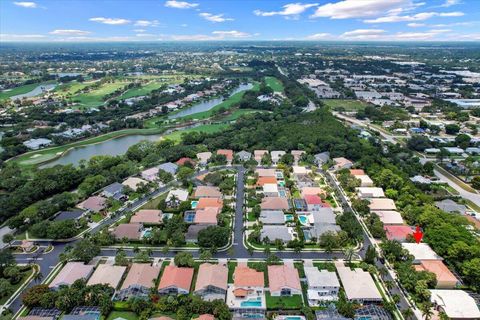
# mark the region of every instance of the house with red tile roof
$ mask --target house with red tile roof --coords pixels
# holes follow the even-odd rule
[[[234,281],[233,285],[229,285],[227,292],[227,297],[226,302],[232,312],[234,317],[241,317],[245,314],[254,314],[260,316],[265,314],[266,306],[266,301],[264,289],[265,284],[264,281],[264,273],[240,264],[235,269],[233,277],[234,277]],[[249,301],[255,301],[255,303],[249,303]]]
[[[179,267],[171,265],[167,265],[164,270],[159,284],[158,289],[159,294],[189,294],[191,285],[193,279],[194,269],[192,268]]]
[[[406,241],[408,236],[413,234],[413,230],[410,226],[400,225],[385,225],[384,228],[388,240],[396,240],[400,242],[404,242]]]
[[[307,195],[326,195],[326,191],[319,187],[304,187],[299,191],[301,191],[301,195],[303,198]]]
[[[321,198],[317,195],[308,194],[304,197],[305,203],[306,201],[308,211],[317,211],[321,209],[319,208],[322,208],[324,203],[323,202]]]
[[[200,198],[195,209],[197,210],[204,209],[210,207],[212,207],[222,209],[223,207],[223,200],[222,200],[218,198]]]
[[[176,161],[176,163],[178,166],[182,166],[186,164],[186,163],[190,163],[193,167],[194,165],[195,167],[196,163],[193,159],[187,157],[184,157],[180,158],[180,159]]]
[[[354,176],[361,175],[365,175],[365,173],[363,169],[350,169],[350,174]]]
[[[228,284],[227,286],[228,278],[228,269],[225,265],[221,264],[216,264],[204,263],[199,266],[195,287],[194,294],[199,295],[203,300],[208,301],[212,301],[217,299],[224,300],[227,292]]]
[[[141,235],[142,225],[143,224],[135,223],[126,223],[124,224],[120,224],[114,228],[113,232],[112,233],[117,240],[121,240],[125,238],[129,240],[139,240]]]
[[[163,220],[163,213],[161,210],[147,209],[143,209],[138,211],[131,217],[130,222],[131,223],[139,223],[143,224],[152,225],[161,224]]]
[[[194,196],[196,198],[222,198],[222,194],[219,188],[214,186],[198,186],[195,191]]]
[[[332,159],[334,163],[334,170],[349,169],[353,166],[353,162],[343,157],[338,157],[340,158],[334,158]]]
[[[268,154],[268,150],[254,150],[254,157],[255,161],[260,164],[262,159],[265,154]]]
[[[256,184],[257,187],[262,187],[266,184],[277,184],[278,182],[276,177],[270,176],[262,176],[258,178]]]
[[[415,271],[427,271],[435,274],[437,281],[436,289],[452,289],[461,283],[442,261],[438,260],[422,260],[419,265],[414,265]]]
[[[262,210],[288,210],[289,208],[288,200],[286,198],[280,197],[266,197],[262,199],[261,205],[260,205]]]
[[[270,292],[272,296],[289,296],[302,294],[302,290],[299,277],[298,270],[291,265],[268,265],[268,276],[269,282]]]
[[[212,207],[206,207],[206,208],[198,210],[196,210],[195,215],[194,222],[195,224],[212,225],[216,225],[218,221],[217,219],[219,214],[221,210],[220,208]]]
[[[69,286],[73,284],[76,280],[83,279],[87,280],[93,272],[94,266],[92,265],[87,265],[82,262],[68,262],[55,277],[49,285],[49,288],[57,289],[61,286]]]
[[[97,196],[92,196],[87,199],[76,206],[82,209],[97,213],[102,211],[103,210],[107,207],[107,199],[103,197]]]
[[[215,153],[218,155],[223,155],[225,156],[228,163],[229,163],[230,165],[233,160],[233,150],[229,149],[220,149]]]
[[[132,297],[144,297],[148,296],[152,287],[154,287],[155,281],[157,279],[160,272],[160,266],[153,266],[149,264],[141,263],[133,263],[130,268],[126,277],[122,285],[120,290],[117,295],[117,299],[122,300]]]

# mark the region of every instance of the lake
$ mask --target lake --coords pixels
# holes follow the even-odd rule
[[[10,97],[11,100],[21,99],[24,98],[28,98],[36,96],[42,94],[44,91],[48,91],[54,89],[56,86],[56,84],[43,84],[36,87],[36,88],[31,91],[24,94],[21,94]]]
[[[147,135],[137,135],[130,135],[116,138],[95,144],[87,145],[81,147],[77,147],[67,151],[64,155],[57,159],[40,166],[40,168],[51,167],[58,164],[64,165],[69,164],[78,165],[81,159],[85,159],[87,160],[96,155],[110,155],[112,156],[125,154],[129,147],[143,140],[158,141],[163,134]]]
[[[191,115],[197,113],[208,111],[224,101],[223,97],[216,98],[201,102],[185,108],[174,114],[167,117],[170,119],[175,119]],[[239,92],[251,89],[254,85],[250,84],[241,84],[235,89],[231,91],[229,97]]]

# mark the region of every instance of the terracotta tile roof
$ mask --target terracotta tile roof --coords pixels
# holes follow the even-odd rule
[[[162,211],[160,210],[150,210],[142,209],[144,210],[140,210],[134,214],[131,218],[130,223],[137,223],[154,224],[158,224],[162,223],[163,215]]]
[[[268,177],[268,176],[272,177],[276,177],[275,169],[271,169],[257,168],[255,171],[256,175],[257,173],[259,177]]]
[[[209,314],[203,314],[193,320],[213,320],[216,318],[213,315]]]
[[[239,288],[244,287],[264,287],[264,276],[263,272],[260,272],[245,266],[237,266],[234,272],[234,283],[235,287]]]
[[[300,280],[299,277],[298,270],[292,266],[286,265],[269,265],[268,268],[268,274],[270,291],[273,292],[277,291],[281,291],[281,289],[286,287],[298,290],[301,290]]]
[[[218,187],[210,186],[198,186],[195,191],[194,197],[197,198],[207,197],[210,198],[220,198],[222,197],[222,193],[221,193],[219,188]]]
[[[187,157],[183,157],[179,159],[179,160],[175,163],[180,166],[184,165],[188,162],[189,162],[193,165],[195,166],[196,162],[192,159]]]
[[[200,198],[197,204],[196,209],[196,210],[203,209],[209,207],[216,207],[221,209],[223,206],[223,202],[221,199],[215,198]]]
[[[227,149],[220,149],[216,151],[217,155],[225,155],[228,162],[229,161],[233,160],[233,150]]]
[[[314,195],[325,194],[326,196],[326,191],[319,187],[305,187],[301,189],[301,193],[302,197],[305,197],[307,195]]]
[[[133,285],[139,285],[148,288],[154,287],[154,281],[158,276],[160,272],[160,267],[152,266],[149,264],[134,263],[131,267],[124,282],[123,283],[121,289],[125,289]]]
[[[138,223],[126,223],[124,224],[120,224],[116,227],[112,233],[115,237],[117,239],[121,239],[126,238],[132,240],[136,240],[140,239],[142,225]]]
[[[96,196],[92,196],[87,199],[79,204],[78,207],[82,208],[86,210],[90,210],[96,212],[98,212],[102,210],[106,207],[106,203],[107,199],[102,197]]]
[[[82,262],[69,262],[65,264],[65,265],[49,285],[50,288],[54,288],[63,285],[69,285],[73,284],[76,280],[81,279],[88,279],[93,270],[94,266],[92,265],[86,265]]]
[[[278,197],[267,197],[262,199],[261,208],[263,210],[288,210],[289,206],[288,204],[288,200],[286,198]]]
[[[256,185],[259,186],[263,186],[266,184],[277,184],[278,181],[277,181],[276,177],[272,176],[262,176],[258,178]]]
[[[206,207],[208,208],[197,210],[194,219],[194,223],[199,224],[217,224],[217,217],[220,212],[220,208],[212,207]]]
[[[193,277],[194,269],[190,268],[177,267],[172,265],[168,265],[164,269],[161,280],[158,287],[159,290],[164,289],[170,287],[175,287],[183,289],[189,291]]]
[[[428,271],[434,273],[437,279],[438,285],[452,284],[451,285],[452,288],[458,283],[458,279],[454,275],[442,261],[436,260],[424,260],[419,263],[421,264],[414,267],[418,271],[424,271],[422,270]]]
[[[307,204],[317,205],[321,205],[323,202],[321,198],[317,195],[306,195],[304,198]]]
[[[412,235],[413,231],[411,227],[402,225],[387,225],[383,227],[386,232],[386,235],[388,240],[406,240],[408,235]]]
[[[203,289],[208,286],[212,286],[227,290],[228,274],[228,270],[226,266],[218,264],[203,263],[199,267],[197,278],[195,286],[195,291]]]
[[[365,174],[364,170],[360,169],[350,169],[350,174],[355,176],[356,175],[365,175]]]

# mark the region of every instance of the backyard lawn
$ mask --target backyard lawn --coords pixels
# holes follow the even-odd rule
[[[358,100],[336,99],[326,99],[322,100],[322,102],[334,110],[338,110],[339,108],[343,108],[347,111],[354,111],[366,109],[364,108],[369,105],[368,104],[368,103]]]
[[[122,318],[128,320],[137,320],[138,318],[138,317],[134,312],[122,311],[112,311],[107,318],[107,320],[113,320],[118,318]]]
[[[274,77],[265,77],[265,81],[267,85],[268,86],[274,90],[274,92],[282,92],[284,91],[284,87],[281,81]]]
[[[275,297],[271,296],[270,292],[266,291],[266,299],[267,309],[300,309],[303,305],[303,299],[302,295],[293,295],[289,297]]]

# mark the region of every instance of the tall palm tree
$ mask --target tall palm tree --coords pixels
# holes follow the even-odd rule
[[[355,251],[353,247],[353,246],[348,245],[343,251],[345,258],[348,263],[350,263],[352,259],[354,254],[355,254]]]
[[[421,305],[420,309],[422,313],[425,318],[425,320],[429,320],[433,316],[432,305],[429,303],[425,303]]]
[[[402,310],[402,314],[405,319],[408,320],[413,318],[414,314],[411,308],[407,308],[407,309]]]
[[[36,273],[33,278],[35,282],[36,283],[37,283],[41,282],[44,277],[43,275],[40,271]]]

